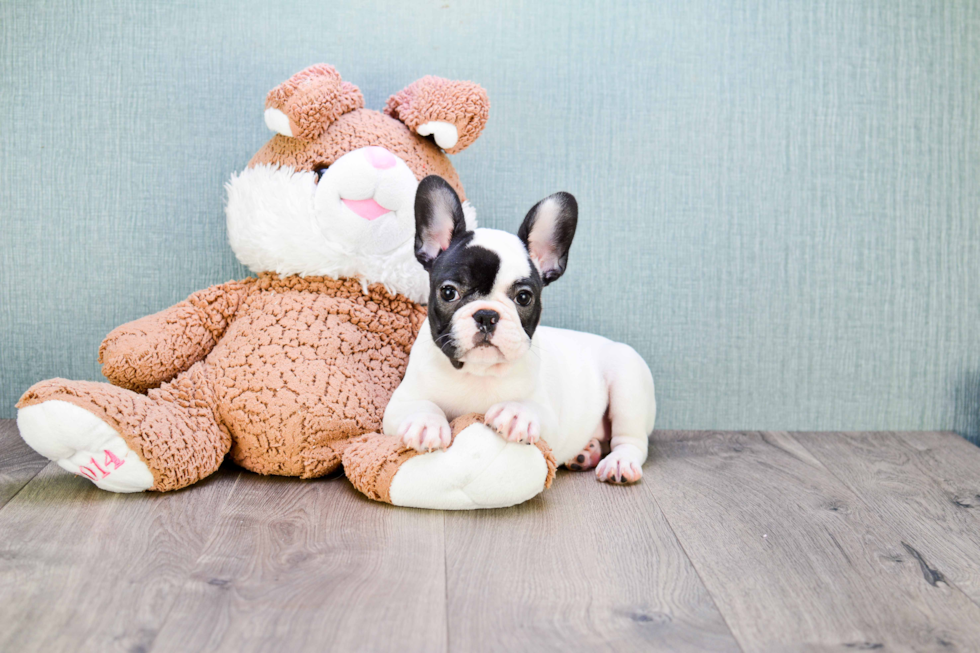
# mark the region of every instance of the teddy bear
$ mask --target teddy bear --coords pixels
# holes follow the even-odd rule
[[[169,491],[186,487],[215,472],[226,456],[251,472],[313,479],[330,474],[342,466],[354,486],[372,499],[413,507],[457,509],[513,505],[538,494],[554,477],[555,463],[546,445],[530,446],[506,442],[471,415],[453,423],[454,443],[445,451],[417,452],[380,433],[384,408],[404,373],[411,347],[426,316],[428,277],[414,255],[414,197],[419,180],[430,174],[442,176],[464,200],[466,195],[448,155],[462,151],[479,137],[489,116],[487,92],[475,83],[426,76],[390,97],[383,112],[365,109],[362,93],[331,66],[322,64],[304,69],[268,93],[263,119],[275,134],[226,185],[228,239],[235,256],[257,276],[209,287],[166,309],[114,329],[100,345],[99,360],[108,383],[51,379],[34,384],[18,402],[18,427],[26,443],[67,470],[110,492]],[[475,227],[475,211],[465,203],[466,220]]]

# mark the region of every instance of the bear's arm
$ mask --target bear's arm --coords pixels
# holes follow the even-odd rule
[[[193,294],[185,300],[160,312],[133,321],[115,328],[101,343],[99,358],[104,376],[114,385],[140,392],[159,386],[206,356],[219,340],[254,283],[254,278],[209,287]]]

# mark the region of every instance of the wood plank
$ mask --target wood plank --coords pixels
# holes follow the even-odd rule
[[[980,604],[980,500],[980,449],[952,433],[803,433],[795,435],[832,473],[887,521],[902,537],[912,556],[918,556],[924,565],[966,593],[976,603]]]
[[[739,647],[659,510],[650,483],[624,488],[597,483],[593,474],[560,471],[552,488],[523,506],[504,510],[447,513],[447,582],[450,650],[455,651],[738,651]],[[647,468],[646,474],[657,474],[656,466]]]
[[[105,492],[51,464],[38,474],[0,513],[0,651],[70,651],[147,650],[173,604],[176,592],[193,566],[213,527],[213,516],[232,491],[239,471],[223,471],[188,489],[173,493],[126,495]]]
[[[35,452],[23,441],[18,432],[15,420],[11,419],[0,420],[0,510],[12,498],[50,462]]]
[[[980,610],[964,593],[924,571],[919,559],[903,545],[903,536],[845,486],[789,433],[656,432],[652,439],[653,468],[643,481],[653,486],[661,508],[742,647],[747,651],[780,650],[976,650],[980,644]]]
[[[935,479],[946,493],[951,503],[967,511],[975,520],[980,521],[980,465],[980,448],[954,433],[948,432],[897,432],[896,435],[912,450],[916,452],[917,459],[921,461],[922,468]]]
[[[443,512],[403,509],[368,501],[343,479],[298,480],[246,474],[228,505],[216,518],[218,526],[153,647],[153,653],[195,651],[444,651],[446,646]]]

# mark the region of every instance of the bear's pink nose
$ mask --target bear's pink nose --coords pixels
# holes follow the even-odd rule
[[[370,164],[377,169],[385,169],[393,167],[396,162],[395,156],[383,147],[372,146],[365,148],[365,154]]]

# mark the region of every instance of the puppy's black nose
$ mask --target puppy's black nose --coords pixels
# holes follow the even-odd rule
[[[478,325],[480,330],[485,333],[493,333],[496,324],[499,320],[499,315],[496,311],[485,309],[477,311],[472,315]]]

